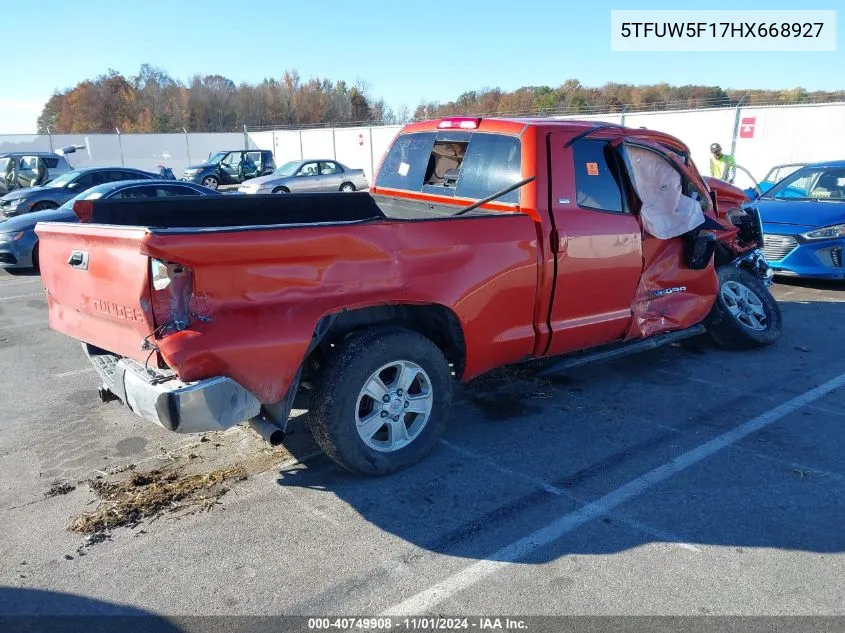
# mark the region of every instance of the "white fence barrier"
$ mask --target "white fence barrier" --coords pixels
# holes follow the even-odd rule
[[[216,151],[245,148],[246,134],[241,133],[155,134],[102,134],[0,135],[0,153],[16,151],[49,151],[72,145],[82,145],[86,148],[68,156],[68,161],[75,167],[122,165],[152,171],[161,164],[171,167],[178,176],[188,164],[200,162]],[[248,149],[257,149],[256,145],[250,141]]]
[[[243,133],[138,134],[42,135],[0,135],[0,153],[8,151],[47,151],[71,144],[85,145],[86,149],[68,157],[74,166],[124,165],[151,170],[163,163],[179,174],[189,162],[199,162],[215,151],[241,148],[273,150],[277,165],[304,158],[333,158],[353,168],[362,168],[371,182],[385,152],[402,126],[389,126],[268,131]],[[596,120],[663,131],[678,137],[690,147],[693,159],[702,172],[707,173],[710,143],[719,142],[727,153],[733,148],[737,162],[760,180],[774,164],[796,162],[812,162],[845,157],[845,103],[784,106],[748,107],[618,114],[561,116],[555,118]],[[736,184],[747,185],[740,175]]]
[[[726,153],[730,153],[734,124],[736,117],[736,108],[721,108],[719,109],[697,110],[675,112],[633,113],[625,116],[625,125],[634,128],[643,127],[667,133],[679,138],[689,147],[692,158],[699,170],[706,174],[709,167],[710,145],[715,142],[719,143]]]
[[[736,144],[736,156],[738,163],[750,170],[758,179],[763,177],[772,165],[799,162],[811,162],[845,159],[845,104],[832,104],[795,107],[772,107],[742,108],[739,117],[740,124]]]

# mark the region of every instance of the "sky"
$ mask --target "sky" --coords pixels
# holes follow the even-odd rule
[[[642,0],[636,4],[594,1],[537,0],[524,4],[494,0],[461,0],[429,3],[376,0],[305,2],[232,3],[215,0],[147,3],[82,0],[60,3],[55,0],[37,6],[13,0],[3,10],[3,46],[15,52],[15,63],[4,65],[0,94],[0,133],[33,133],[42,105],[55,92],[113,69],[131,77],[144,62],[164,69],[174,78],[186,81],[195,74],[221,74],[238,83],[280,77],[286,69],[296,69],[304,80],[315,76],[348,82],[365,81],[373,98],[383,98],[394,108],[404,105],[412,110],[422,101],[451,101],[464,91],[498,87],[508,91],[526,85],[558,86],[568,79],[578,79],[584,86],[599,86],[609,82],[719,85],[723,88],[793,88],[845,90],[844,13],[838,14],[836,53],[676,53],[610,52],[610,10],[615,9],[796,9],[801,4],[781,0],[674,2]],[[841,0],[815,0],[810,9],[841,9]]]

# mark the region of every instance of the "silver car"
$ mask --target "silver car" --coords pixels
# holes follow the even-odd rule
[[[45,184],[63,174],[73,170],[73,168],[62,153],[46,152],[9,152],[0,154],[0,196],[15,190]]]
[[[288,193],[352,191],[367,189],[369,185],[362,170],[349,168],[335,160],[323,159],[308,159],[288,162],[276,169],[271,175],[250,179],[239,188],[239,192],[249,194]]]

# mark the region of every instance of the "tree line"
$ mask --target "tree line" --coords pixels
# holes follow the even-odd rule
[[[792,104],[843,100],[843,92],[809,91],[799,88],[780,90],[725,90],[716,86],[635,85],[612,83],[599,87],[585,87],[572,78],[558,87],[524,87],[509,92],[497,88],[463,92],[456,100],[445,103],[423,102],[412,112],[404,106],[394,110],[382,99],[372,98],[365,83],[348,84],[344,81],[315,78],[303,82],[296,70],[285,71],[280,79],[266,79],[258,84],[236,83],[220,75],[194,76],[186,84],[171,77],[163,70],[144,63],[136,76],[127,77],[113,70],[53,95],[45,105],[37,123],[39,132],[74,133],[146,132],[230,132],[248,126],[300,127],[314,125],[339,125],[353,123],[401,123],[410,120],[462,114],[511,115],[606,112],[735,106],[741,101],[747,105],[766,103]]]
[[[175,132],[185,129],[194,132],[230,132],[248,126],[302,126],[328,123],[337,124],[356,122],[392,122],[409,117],[407,108],[396,113],[381,99],[369,98],[366,84],[349,85],[345,82],[317,78],[303,81],[295,70],[285,72],[279,80],[267,79],[256,85],[245,83],[238,85],[222,75],[195,76],[187,84],[174,79],[163,70],[144,64],[136,76],[126,77],[114,70],[93,79],[82,81],[72,88],[54,93],[45,105],[37,122],[38,132],[69,133],[113,133],[117,127],[122,133]]]
[[[791,104],[845,101],[845,93],[821,91],[810,92],[802,88],[775,90],[726,90],[719,87],[694,85],[674,86],[664,83],[652,85],[638,85],[610,83],[600,87],[584,87],[578,80],[569,79],[556,89],[548,86],[525,87],[509,92],[496,88],[464,92],[454,101],[446,103],[429,102],[420,104],[413,113],[416,120],[451,115],[480,114],[508,116],[519,115],[581,114],[632,111],[707,108],[727,106],[765,104]]]

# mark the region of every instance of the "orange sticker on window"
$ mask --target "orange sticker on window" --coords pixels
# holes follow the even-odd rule
[[[598,164],[595,162],[586,162],[587,172],[588,175],[595,176],[599,175]]]

